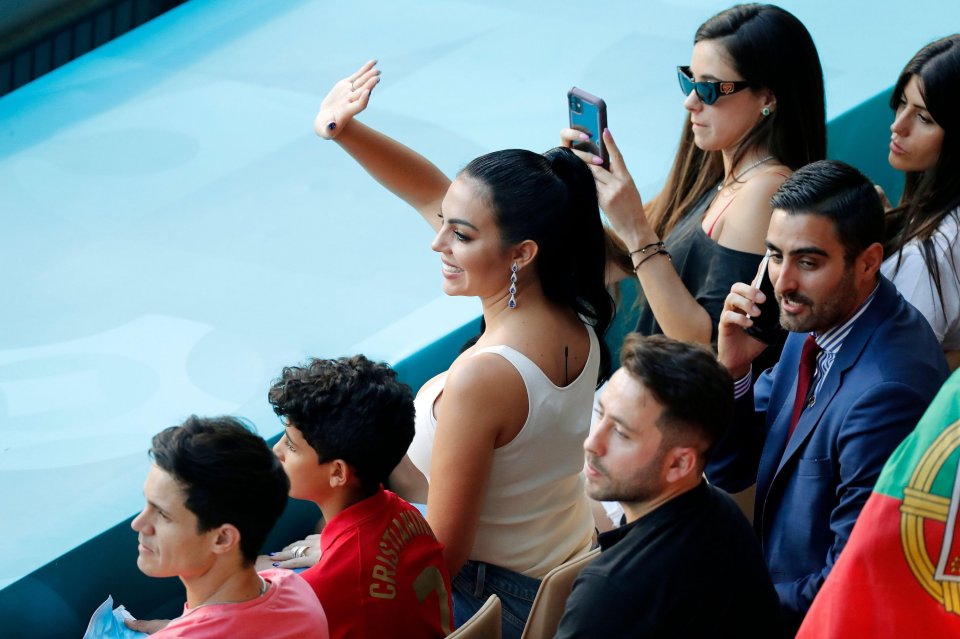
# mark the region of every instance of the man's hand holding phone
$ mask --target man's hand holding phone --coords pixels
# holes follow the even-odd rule
[[[744,283],[734,283],[725,301],[718,328],[718,358],[735,380],[745,377],[750,371],[751,364],[766,348],[768,344],[749,335],[746,331],[753,326],[762,313],[762,308],[768,301],[768,296],[756,285]],[[773,305],[777,306],[774,298]]]
[[[776,298],[773,284],[769,277],[768,268],[771,252],[767,251],[761,262],[756,275],[751,285],[762,292],[764,299],[760,306],[760,314],[752,318],[754,324],[744,329],[750,336],[768,345],[774,343],[783,332],[779,319],[780,311]]]

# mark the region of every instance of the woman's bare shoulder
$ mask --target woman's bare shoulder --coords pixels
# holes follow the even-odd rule
[[[505,358],[495,353],[479,350],[461,355],[450,367],[444,388],[445,397],[462,396],[470,403],[480,403],[516,389],[522,391],[523,381],[517,369]]]
[[[787,167],[773,166],[753,176],[741,186],[726,215],[726,219],[717,240],[720,245],[737,250],[759,254],[765,253],[765,240],[772,210],[770,199],[790,174]]]
[[[469,438],[456,441],[490,441],[496,447],[512,440],[523,424],[529,408],[526,387],[518,370],[503,357],[495,353],[480,352],[458,361],[451,366],[438,413],[438,432],[446,420],[456,425],[456,431],[469,430],[473,435]]]

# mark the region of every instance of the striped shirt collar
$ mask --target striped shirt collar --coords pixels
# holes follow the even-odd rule
[[[813,396],[817,395],[822,387],[828,373],[845,339],[851,331],[856,321],[862,316],[873,300],[879,288],[880,284],[879,280],[872,292],[856,311],[844,322],[821,333],[811,332],[821,351],[817,355],[817,364],[814,374]],[[750,370],[743,378],[735,381],[734,388],[734,398],[741,398],[749,392],[752,386],[752,366]]]
[[[813,332],[814,338],[819,347],[824,351],[835,355],[840,349],[844,340],[849,334],[858,318],[862,316],[873,300],[879,288],[879,280],[877,285],[866,299],[850,317],[841,324],[831,328],[821,333]]]
[[[817,363],[813,378],[814,384],[808,406],[812,406],[821,390],[844,341],[851,331],[855,323],[863,314],[873,300],[879,287],[879,280],[877,285],[868,297],[848,319],[838,326],[829,329],[820,334],[812,333],[816,342],[822,350],[817,356]]]

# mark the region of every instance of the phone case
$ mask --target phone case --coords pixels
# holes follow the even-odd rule
[[[602,140],[602,133],[607,127],[607,115],[605,102],[600,98],[573,86],[567,94],[570,127],[582,131],[590,136],[591,140],[575,143],[572,148],[589,152],[599,156],[603,159],[605,168],[609,168],[609,158]]]

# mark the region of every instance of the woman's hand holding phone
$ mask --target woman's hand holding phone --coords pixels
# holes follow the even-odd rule
[[[599,204],[613,226],[614,231],[626,245],[628,251],[659,241],[646,219],[640,194],[606,125],[607,116],[606,105],[603,100],[574,87],[567,93],[570,127],[560,130],[561,145],[573,150],[589,167],[595,179]],[[595,135],[594,129],[601,129]]]
[[[598,162],[582,152],[574,150],[588,165],[594,176],[600,206],[613,226],[614,231],[625,243],[629,251],[659,241],[645,215],[641,196],[625,164],[622,156],[609,130],[603,130],[602,139],[609,155],[609,170],[603,168]]]
[[[376,60],[370,60],[360,67],[357,71],[336,83],[323,100],[314,122],[314,129],[317,135],[326,139],[334,139],[355,116],[366,108],[372,91],[380,79],[380,70],[375,68]]]

